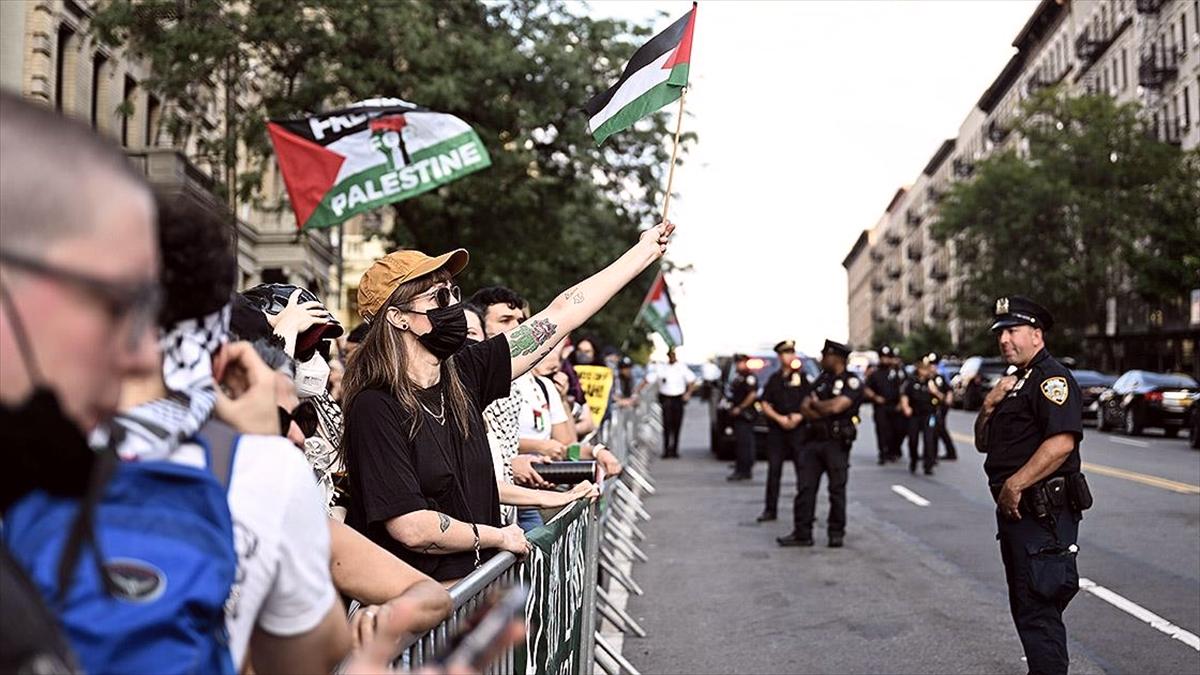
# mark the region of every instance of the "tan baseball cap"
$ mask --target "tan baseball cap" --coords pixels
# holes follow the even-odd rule
[[[468,265],[469,255],[466,250],[460,248],[436,257],[431,257],[417,250],[402,250],[393,252],[375,261],[362,276],[357,291],[358,310],[361,316],[369,321],[379,312],[397,287],[403,283],[428,275],[439,270],[444,269],[452,275],[456,275]]]

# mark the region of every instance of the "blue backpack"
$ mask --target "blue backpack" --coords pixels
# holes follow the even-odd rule
[[[83,668],[89,673],[195,673],[234,674],[223,610],[236,576],[237,561],[227,492],[238,436],[230,427],[210,420],[194,440],[206,449],[207,470],[165,461],[121,462],[109,467],[111,474],[92,509],[81,509],[81,500],[55,497],[39,491],[24,497],[5,514],[3,531],[7,545],[57,615]]]

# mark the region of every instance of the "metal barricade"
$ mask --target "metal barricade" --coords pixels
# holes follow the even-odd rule
[[[647,632],[613,599],[614,583],[625,593],[642,596],[643,590],[632,577],[631,566],[647,558],[639,544],[645,537],[637,524],[650,519],[642,498],[655,492],[649,469],[649,459],[661,445],[661,413],[655,397],[647,396],[634,408],[614,408],[592,440],[606,445],[624,466],[621,476],[606,480],[600,500],[578,510],[567,506],[543,527],[567,532],[577,518],[582,524],[583,564],[578,652],[565,661],[552,659],[558,672],[591,673],[600,670],[611,675],[623,672],[637,675],[638,671],[601,632],[600,624],[603,620],[625,635],[644,636]],[[530,564],[507,552],[499,552],[449,590],[454,607],[450,616],[432,630],[403,644],[396,663],[410,669],[420,668],[442,655],[459,628],[493,590],[530,581]],[[539,649],[544,643],[527,636],[526,645],[504,652],[487,671],[503,675],[520,672],[542,673],[546,655],[528,652],[531,644]],[[529,626],[560,622],[564,617],[538,617],[538,608],[545,606],[536,582],[532,586],[526,616]],[[549,593],[566,597],[572,575],[564,574],[540,582],[554,584]],[[555,545],[570,546],[569,542],[556,540]]]

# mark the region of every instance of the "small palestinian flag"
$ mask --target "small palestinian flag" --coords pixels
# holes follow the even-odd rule
[[[623,72],[620,80],[606,91],[594,97],[583,106],[589,117],[588,127],[598,145],[613,134],[630,127],[633,123],[679,98],[683,88],[687,86],[694,24],[697,9],[693,2],[693,9],[637,50]]]
[[[490,158],[480,138],[469,125],[453,115],[435,112],[396,98],[364,100],[346,108],[306,118],[269,121],[268,129],[299,228],[320,228],[337,224],[359,213],[416,196],[491,165]]]
[[[663,272],[660,270],[646,297],[638,318],[644,321],[655,332],[659,334],[670,347],[674,348],[683,344],[682,332],[676,316],[675,308],[670,296]]]

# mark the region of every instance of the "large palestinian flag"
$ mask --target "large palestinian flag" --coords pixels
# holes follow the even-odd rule
[[[690,58],[696,7],[693,2],[693,9],[644,45],[634,54],[617,83],[582,106],[589,117],[588,128],[599,145],[610,136],[629,127],[638,120],[679,98],[682,90],[688,83]]]
[[[677,347],[683,344],[682,332],[676,316],[675,308],[670,296],[663,272],[660,270],[646,297],[638,317],[645,322],[655,332],[659,334],[670,347]]]
[[[342,109],[306,118],[269,121],[268,129],[299,228],[318,228],[333,225],[365,211],[413,197],[491,165],[485,146],[470,126],[455,116],[431,111],[399,99],[370,99]]]

